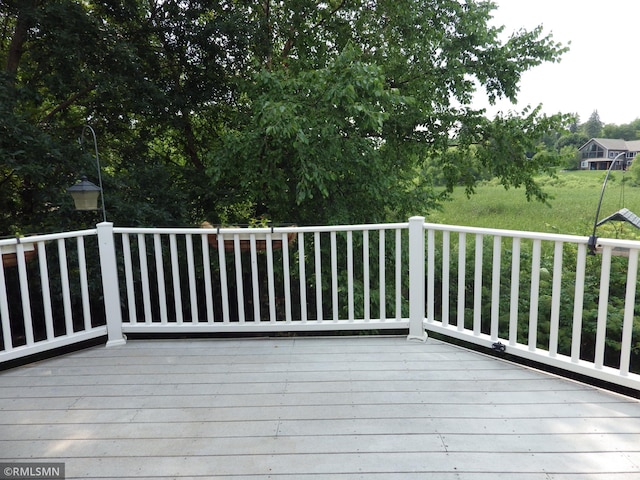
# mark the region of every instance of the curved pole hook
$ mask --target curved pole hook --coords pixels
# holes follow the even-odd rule
[[[623,156],[627,152],[622,152],[613,159],[609,168],[607,171],[602,187],[600,197],[597,208],[593,228],[592,234],[589,238],[588,243],[589,253],[594,256],[596,252],[597,242],[596,230],[601,206],[603,199],[604,194],[608,179],[613,168],[617,162],[619,157]]]
[[[86,130],[90,130],[91,134],[93,140],[95,153],[95,159],[97,167],[99,184],[100,191],[102,204],[103,221],[106,222],[107,221],[105,205],[104,197],[104,193],[102,181],[101,170],[98,151],[97,140],[95,132],[93,128],[88,125],[84,125],[81,136],[79,140],[81,145],[83,144]]]

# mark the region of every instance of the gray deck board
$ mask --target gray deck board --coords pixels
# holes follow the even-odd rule
[[[325,337],[317,338],[139,340],[114,348],[97,347],[0,372],[0,461],[64,461],[68,478],[204,479],[329,479],[556,480],[640,479],[640,401],[506,362],[431,339],[424,344],[406,341],[403,337]]]

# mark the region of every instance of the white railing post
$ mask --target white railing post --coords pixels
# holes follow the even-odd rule
[[[125,344],[126,342],[122,332],[122,317],[120,305],[120,299],[118,277],[113,228],[113,223],[109,222],[102,222],[97,225],[98,242],[103,289],[103,291],[108,338],[106,346],[108,347]]]
[[[417,216],[409,218],[409,318],[410,322],[408,340],[413,340],[426,341],[427,334],[424,328],[425,312],[425,260],[424,217]]]

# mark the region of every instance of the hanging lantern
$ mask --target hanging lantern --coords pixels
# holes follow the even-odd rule
[[[101,191],[100,187],[87,180],[87,176],[83,176],[79,182],[67,189],[67,191],[72,197],[74,201],[76,210],[99,210],[98,202]]]

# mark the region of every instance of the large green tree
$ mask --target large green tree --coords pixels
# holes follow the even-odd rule
[[[583,131],[587,137],[592,138],[596,138],[601,136],[604,124],[601,120],[597,110],[594,110],[587,121],[581,126]]]
[[[426,0],[333,0],[318,3],[307,0],[260,1],[132,0],[121,1],[9,0],[0,4],[0,58],[5,66],[0,87],[3,114],[0,120],[0,183],[11,188],[0,188],[0,235],[15,229],[55,228],[76,223],[64,191],[78,173],[92,174],[91,149],[82,149],[75,142],[83,124],[90,123],[97,132],[104,169],[108,216],[117,223],[166,225],[221,220],[221,213],[242,209],[280,221],[308,223],[378,221],[429,211],[442,196],[422,173],[426,161],[442,170],[447,192],[460,183],[472,192],[475,179],[469,172],[479,162],[507,186],[524,186],[527,195],[544,198],[532,176],[550,165],[547,156],[536,154],[542,136],[562,128],[568,116],[543,117],[537,108],[489,120],[469,105],[474,91],[480,87],[492,99],[503,97],[516,100],[521,73],[545,61],[557,61],[564,50],[538,27],[530,31],[521,30],[502,40],[502,29],[489,25],[494,6],[490,1]]]
[[[259,213],[266,213],[278,219],[299,222],[350,222],[384,220],[391,214],[401,218],[409,213],[425,213],[441,195],[419,174],[425,161],[435,162],[444,173],[448,191],[462,182],[472,192],[476,178],[468,174],[478,160],[507,186],[525,186],[527,196],[544,197],[531,176],[548,166],[548,157],[534,157],[543,134],[561,128],[568,116],[545,117],[532,108],[517,116],[500,117],[490,121],[468,105],[478,84],[492,100],[503,96],[515,100],[521,73],[543,61],[556,61],[564,49],[539,29],[516,32],[504,43],[499,40],[502,29],[488,26],[494,6],[491,2],[427,1],[408,0],[404,1],[336,1],[318,5],[308,2],[264,2],[264,9],[254,11],[263,35],[254,56],[256,69],[243,86],[247,101],[239,107],[240,121],[228,131],[216,160],[210,166],[211,177],[239,185],[234,194],[255,200]]]

